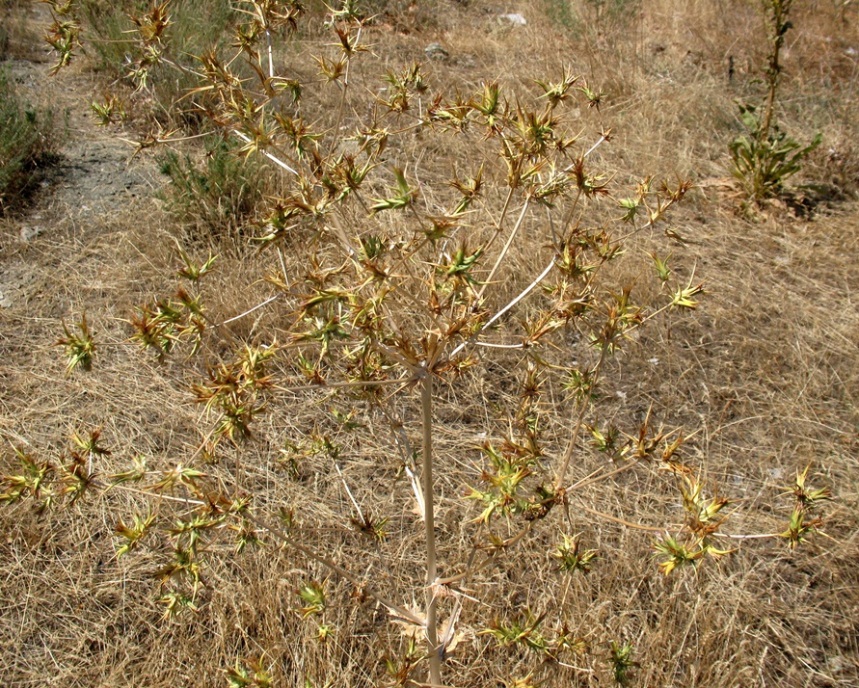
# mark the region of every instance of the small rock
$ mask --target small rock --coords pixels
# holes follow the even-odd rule
[[[435,42],[428,45],[424,50],[425,54],[429,59],[443,61],[449,59],[449,53],[440,43]]]
[[[826,659],[827,669],[832,673],[837,675],[842,673],[845,669],[845,663],[843,659],[837,656],[833,656]]]
[[[39,236],[44,233],[45,229],[44,227],[36,225],[32,226],[25,226],[20,229],[20,238],[23,243],[28,243]]]
[[[474,68],[477,63],[475,56],[471,54],[466,53],[458,56],[457,60],[457,64],[462,67],[469,68]]]
[[[527,26],[527,21],[523,15],[519,13],[509,13],[500,15],[499,18],[502,22],[506,22],[514,26]]]

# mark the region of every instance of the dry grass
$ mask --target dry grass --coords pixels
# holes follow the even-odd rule
[[[642,255],[671,250],[678,279],[703,281],[708,292],[696,311],[645,328],[609,368],[594,421],[633,434],[649,411],[655,424],[685,432],[684,460],[699,469],[708,490],[733,499],[725,532],[736,535],[782,532],[793,506],[785,492],[797,470],[812,465],[813,484],[831,486],[837,498],[826,510],[826,530],[795,551],[774,539],[735,539],[731,556],[664,578],[652,558],[653,534],[597,517],[590,510],[635,523],[659,526],[683,520],[674,478],[646,465],[574,494],[566,511],[463,585],[462,637],[445,668],[449,686],[507,685],[528,675],[545,686],[611,685],[610,641],[629,642],[635,647],[631,686],[854,686],[859,684],[859,411],[858,209],[853,199],[859,179],[855,122],[857,9],[823,1],[799,5],[787,60],[782,117],[789,131],[803,141],[822,130],[827,138],[804,175],[823,189],[805,192],[815,205],[809,218],[775,205],[749,219],[740,212],[737,194],[717,180],[727,176],[727,143],[737,132],[732,99],[756,97],[763,50],[752,4],[738,1],[609,3],[626,11],[597,17],[589,2],[567,26],[548,10],[573,4],[545,1],[506,6],[529,17],[528,27],[506,28],[481,3],[437,2],[431,21],[383,15],[368,33],[370,76],[421,58],[428,42],[442,42],[451,57],[428,65],[429,83],[471,94],[487,77],[534,96],[531,78],[558,74],[565,63],[607,94],[601,111],[581,111],[584,140],[611,126],[617,137],[596,154],[622,185],[644,172],[688,176],[703,184],[672,216],[671,227],[688,242],[669,245],[659,236],[637,238],[611,278],[636,283],[645,302],[659,297],[641,273]],[[226,686],[225,670],[242,658],[262,657],[280,686],[386,686],[383,656],[402,657],[406,642],[383,608],[270,535],[265,548],[236,555],[228,542],[212,548],[197,612],[163,620],[155,571],[167,561],[171,546],[162,535],[119,561],[114,556],[116,519],[145,512],[150,496],[116,489],[40,519],[25,503],[0,509],[0,671],[10,686]],[[209,341],[202,362],[177,356],[160,365],[128,341],[133,308],[176,287],[173,237],[185,232],[152,198],[140,196],[102,208],[59,187],[26,217],[0,220],[0,288],[8,300],[0,310],[0,436],[43,457],[60,457],[76,428],[100,426],[112,454],[97,461],[102,474],[127,469],[138,454],[155,470],[189,460],[210,425],[187,391],[212,362],[230,358],[233,343],[284,333],[289,324],[277,308],[261,309]],[[275,392],[250,441],[202,468],[228,486],[237,472],[261,511],[292,508],[300,540],[337,561],[402,605],[422,604],[423,536],[388,423],[367,406],[322,392],[309,396]],[[479,509],[461,498],[479,479],[482,441],[504,436],[522,368],[513,356],[486,357],[485,370],[438,392],[438,536],[443,573],[462,571]],[[272,294],[259,277],[280,264],[273,252],[229,251],[204,287],[211,319],[222,322]],[[488,623],[523,619],[526,610],[545,617],[547,636],[566,628],[585,648],[554,663],[520,646],[504,648],[482,632]],[[330,457],[318,452],[291,466],[281,452],[286,442],[305,443],[322,435],[341,445],[339,465],[361,509],[388,520],[388,539],[374,545],[352,528],[353,507]],[[93,371],[68,376],[56,338],[84,310],[100,345]],[[48,95],[72,107],[71,127],[79,140],[106,136],[82,116],[92,78],[85,63],[60,76]],[[392,154],[430,180],[470,170],[470,161],[417,138]],[[561,454],[571,432],[570,404],[559,384],[550,383],[541,401],[548,456]],[[551,553],[562,529],[601,553],[588,576],[559,574]],[[317,620],[301,618],[298,588],[310,581],[325,582],[329,603],[322,620],[336,630],[324,643],[315,638]],[[526,284],[548,255],[519,248],[511,262]],[[605,465],[606,459],[583,444],[573,469],[578,479]],[[411,442],[419,446],[417,396],[397,407]],[[356,411],[360,429],[348,433],[333,419],[331,408]],[[152,161],[141,155],[129,167],[156,185]],[[300,269],[302,240],[285,247],[288,270]],[[321,48],[309,34],[294,59],[301,65]],[[16,468],[9,446],[0,449],[0,476]],[[23,242],[21,231],[36,225],[49,229]],[[202,260],[210,246],[193,242],[188,250]],[[355,88],[375,92],[377,82],[368,77]],[[733,55],[736,72],[729,83],[726,58]],[[446,193],[440,185],[424,190],[428,198]],[[570,356],[588,355],[570,340]],[[332,107],[323,94],[313,108]]]

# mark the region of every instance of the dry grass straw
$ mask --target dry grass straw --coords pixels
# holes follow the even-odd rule
[[[859,214],[849,203],[801,221],[776,208],[752,223],[735,214],[736,200],[707,187],[674,215],[673,227],[689,243],[672,247],[677,275],[705,282],[708,293],[697,312],[645,329],[608,370],[596,421],[633,433],[647,413],[667,428],[685,428],[685,459],[698,467],[708,488],[734,499],[727,533],[778,533],[792,509],[783,493],[796,471],[812,464],[815,482],[831,484],[837,496],[824,535],[793,552],[770,540],[735,540],[738,551],[721,562],[666,578],[659,575],[651,556],[653,535],[598,518],[589,509],[631,522],[659,526],[681,520],[676,489],[669,475],[643,467],[573,495],[567,515],[555,525],[601,553],[589,576],[564,577],[549,555],[560,534],[547,528],[473,577],[464,591],[461,640],[445,669],[449,685],[475,686],[532,675],[545,686],[610,684],[609,641],[631,642],[635,648],[633,686],[847,686],[859,683],[859,547],[859,414],[859,313],[856,309]],[[0,510],[2,579],[0,602],[0,671],[10,685],[73,685],[224,686],[224,670],[239,658],[262,657],[280,685],[385,685],[381,655],[402,656],[406,641],[381,608],[313,562],[269,538],[267,549],[236,555],[226,548],[211,554],[199,613],[164,621],[156,604],[157,584],[149,575],[169,554],[164,540],[118,561],[112,556],[116,513],[145,512],[147,497],[115,491],[43,520],[21,505]],[[45,456],[61,454],[76,426],[98,425],[113,452],[97,469],[123,470],[137,453],[164,469],[192,453],[207,422],[186,391],[206,364],[149,360],[126,340],[133,307],[174,287],[170,220],[146,202],[125,212],[77,226],[58,217],[53,234],[24,246],[10,220],[2,229],[2,270],[24,265],[32,272],[12,306],[0,310],[0,434]],[[731,97],[750,94],[760,47],[746,2],[649,3],[616,34],[587,28],[577,34],[537,16],[522,30],[500,27],[493,16],[449,2],[435,27],[455,60],[432,67],[433,83],[452,81],[469,93],[483,75],[526,87],[530,78],[569,62],[609,94],[601,113],[582,113],[586,139],[602,126],[616,127],[618,139],[599,151],[600,162],[625,182],[638,171],[723,178],[733,124]],[[424,544],[396,447],[385,420],[358,406],[359,431],[344,433],[329,410],[352,411],[350,401],[322,392],[307,398],[281,392],[254,429],[256,439],[205,469],[229,485],[240,465],[242,488],[257,494],[260,504],[291,507],[301,540],[350,568],[399,603],[420,604]],[[443,571],[457,573],[467,558],[477,510],[463,505],[462,494],[479,479],[481,442],[504,435],[520,372],[513,357],[486,356],[487,376],[473,375],[461,387],[438,390],[438,534]],[[849,48],[856,37],[822,1],[799,13],[785,92],[786,119],[802,136],[822,128],[844,142],[855,126],[843,115],[855,102],[855,81],[840,56],[807,37],[832,35]],[[261,302],[271,293],[257,277],[280,263],[274,254],[249,252],[224,260],[205,289],[212,318],[220,322]],[[531,650],[499,647],[475,620],[520,620],[526,610],[547,616],[546,631],[568,629],[587,649],[559,664],[538,662]],[[321,453],[300,460],[294,473],[281,449],[316,435],[341,444],[339,467],[361,509],[389,518],[387,540],[370,546],[350,525],[356,511],[330,458]],[[86,310],[102,348],[92,373],[66,378],[56,341],[61,321]],[[232,338],[256,340],[286,328],[274,306],[239,320],[204,352],[204,363],[229,358]],[[435,35],[403,34],[384,24],[372,34],[380,71],[416,57]],[[465,162],[416,140],[396,155],[428,179],[445,177]],[[562,453],[571,425],[561,389],[549,387],[541,402],[552,456]],[[321,643],[313,619],[302,620],[297,589],[308,581],[325,582],[329,603],[323,620],[337,630]],[[664,241],[643,237],[616,270],[617,281],[644,284],[639,258],[649,250],[665,251]],[[525,283],[545,261],[528,241],[510,262]],[[416,397],[398,408],[407,436],[420,446]],[[605,464],[606,458],[583,448],[573,469],[577,479]],[[299,270],[301,242],[284,248],[288,269]],[[823,91],[833,102],[828,109],[809,105],[808,94]],[[13,470],[13,454],[0,449],[0,474]],[[735,56],[736,80],[727,85],[726,50]],[[570,357],[587,356],[583,343],[570,340]],[[829,163],[821,159],[807,173],[812,176]],[[209,247],[192,247],[204,259]]]

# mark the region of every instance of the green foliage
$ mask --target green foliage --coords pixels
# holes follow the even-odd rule
[[[124,105],[120,99],[114,95],[109,97],[103,102],[92,101],[91,108],[98,118],[101,125],[108,125],[118,121],[125,121],[127,117]]]
[[[636,17],[636,11],[640,6],[640,0],[585,0],[577,4],[572,0],[543,0],[544,13],[553,23],[574,34],[578,34],[593,29],[604,31],[610,27],[624,26]]]
[[[629,643],[621,644],[613,640],[610,645],[610,659],[612,667],[614,679],[617,685],[624,686],[628,685],[631,678],[631,672],[638,665],[632,658],[634,650],[633,646]]]
[[[807,466],[802,472],[798,471],[793,485],[789,491],[795,498],[796,502],[786,530],[778,535],[787,540],[790,549],[794,549],[810,537],[822,524],[822,518],[813,515],[822,503],[832,499],[831,491],[827,488],[812,488],[807,485],[808,473],[811,466]]]
[[[536,618],[529,612],[523,616],[509,620],[499,620],[489,628],[482,630],[481,634],[490,635],[502,646],[518,645],[544,654],[550,648],[550,642],[540,628],[546,614]]]
[[[310,581],[302,586],[298,591],[298,594],[304,604],[300,611],[303,618],[311,616],[321,615],[324,611],[326,606],[326,596],[323,584],[318,583],[314,581]]]
[[[193,72],[199,65],[194,57],[217,45],[238,17],[230,0],[175,0],[159,3],[148,0],[82,0],[73,20],[85,27],[89,38],[85,46],[97,55],[99,68],[120,79],[135,91],[133,112],[142,112],[169,127],[182,127],[196,130],[205,123],[197,106],[205,95],[185,96],[197,84]],[[169,14],[167,21],[162,20],[163,8],[168,8]],[[121,112],[115,106],[110,113],[116,118]]]
[[[131,324],[134,329],[132,340],[136,341],[145,349],[153,351],[161,362],[173,349],[177,343],[189,340],[192,344],[192,354],[198,350],[202,342],[202,335],[206,328],[206,321],[200,301],[180,287],[174,299],[160,299],[153,303],[140,306],[136,315],[132,316]]]
[[[580,21],[578,16],[572,7],[572,3],[567,0],[543,0],[544,10],[546,14],[552,22],[567,29],[576,31],[580,29]]]
[[[77,333],[71,331],[64,322],[63,329],[65,336],[57,341],[57,345],[65,346],[67,359],[67,374],[71,374],[78,367],[85,371],[90,371],[96,348],[95,342],[84,314],[76,325]]]
[[[159,5],[149,0],[80,0],[80,14],[93,40],[88,43],[98,57],[101,68],[109,71],[116,76],[128,76],[135,61],[142,52],[135,36],[135,27],[145,30],[154,7]],[[228,27],[236,20],[237,16],[230,0],[173,0],[169,5],[169,20],[163,42],[165,46],[169,43],[171,51],[189,65],[194,63],[189,57],[201,53],[219,41]]]
[[[213,435],[212,443],[216,445],[223,439],[227,439],[235,443],[239,438],[249,437],[251,433],[250,427],[253,419],[265,409],[264,391],[272,384],[266,368],[277,351],[273,348],[258,348],[245,345],[233,362],[220,364],[209,371],[209,380],[193,386],[196,402],[204,404],[208,412],[215,414],[218,420]]]
[[[237,659],[234,667],[230,668],[225,671],[229,688],[273,688],[275,683],[272,677],[272,668],[264,665],[261,658],[251,658],[247,659]]]
[[[156,520],[155,516],[149,512],[145,517],[141,517],[138,513],[133,515],[133,520],[131,525],[126,525],[121,519],[114,529],[116,534],[126,540],[116,549],[116,557],[118,559],[136,549]]]
[[[35,190],[47,167],[58,160],[56,132],[52,111],[36,110],[23,103],[5,71],[0,68],[0,214],[24,203]]]
[[[254,218],[263,195],[266,175],[256,158],[240,157],[236,155],[237,145],[217,135],[207,145],[205,156],[201,161],[195,161],[188,155],[181,156],[172,150],[159,156],[160,171],[171,181],[161,194],[168,207],[191,231],[193,236],[215,240],[240,237],[247,234],[248,226]]]
[[[444,2],[437,0],[423,0],[419,3],[412,0],[338,0],[334,2],[323,2],[323,0],[311,0],[306,3],[308,10],[315,10],[320,4],[325,10],[336,9],[330,14],[338,20],[357,19],[370,23],[385,21],[408,31],[412,31],[419,27],[423,29],[432,29],[437,25],[439,13],[447,9]]]
[[[86,22],[90,32],[92,50],[98,59],[98,67],[109,72],[114,76],[123,76],[128,65],[131,54],[134,48],[134,40],[127,32],[134,28],[129,15],[144,13],[150,4],[147,0],[121,0],[115,3],[108,0],[83,0],[79,3],[81,18]]]
[[[13,447],[14,452],[18,460],[20,472],[2,476],[1,486],[4,492],[0,492],[0,504],[10,504],[29,498],[33,500],[37,511],[42,511],[51,506],[55,495],[50,483],[50,478],[56,473],[57,468],[52,462],[39,459],[19,448]]]
[[[781,195],[786,181],[802,169],[803,164],[807,158],[821,143],[822,135],[818,133],[807,146],[803,146],[784,132],[776,124],[770,125],[768,132],[764,130],[760,114],[755,106],[739,103],[740,118],[745,131],[730,144],[733,175],[739,180],[749,197],[756,201]]]
[[[589,549],[585,550],[580,547],[579,536],[571,537],[562,533],[563,541],[556,548],[552,555],[558,560],[558,565],[561,571],[571,574],[577,572],[588,573],[598,555],[597,550]]]
[[[818,133],[807,146],[803,146],[780,129],[776,119],[776,111],[782,71],[781,54],[787,32],[794,26],[788,19],[794,0],[761,0],[767,26],[769,51],[765,77],[767,88],[766,102],[762,108],[745,103],[738,103],[740,119],[745,131],[729,145],[732,161],[732,173],[740,182],[748,196],[754,203],[783,194],[785,181],[800,171],[806,158],[822,142],[822,135]]]

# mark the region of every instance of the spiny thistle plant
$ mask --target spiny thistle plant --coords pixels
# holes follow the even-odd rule
[[[266,668],[260,658],[251,658],[249,659],[237,659],[234,667],[228,669],[226,672],[227,681],[230,688],[273,688],[275,685],[272,676],[271,668]]]
[[[622,645],[613,640],[610,645],[610,655],[613,671],[614,679],[617,685],[623,686],[628,685],[631,678],[632,670],[636,667],[637,663],[632,658],[634,649],[632,645],[628,643]]]
[[[648,177],[624,193],[594,161],[594,152],[612,140],[610,129],[587,137],[575,105],[597,116],[602,95],[595,86],[565,70],[557,80],[538,79],[530,96],[510,94],[499,82],[486,81],[470,95],[434,93],[419,64],[390,71],[369,111],[351,105],[362,57],[367,54],[366,25],[352,3],[344,3],[326,17],[334,41],[316,60],[321,84],[276,71],[275,50],[293,36],[303,8],[297,1],[252,0],[235,3],[240,11],[231,52],[198,54],[196,93],[207,93],[207,117],[218,135],[236,140],[235,153],[255,157],[281,176],[279,190],[255,218],[253,244],[272,255],[272,269],[263,277],[275,295],[231,320],[263,310],[276,314],[277,327],[251,341],[237,341],[206,307],[206,279],[215,258],[197,264],[181,251],[181,274],[191,285],[141,306],[130,319],[131,338],[164,361],[178,353],[207,360],[208,373],[189,392],[203,409],[200,446],[166,470],[149,469],[144,458],[118,473],[105,470],[97,434],[78,442],[65,466],[18,452],[22,472],[3,477],[3,503],[30,499],[41,509],[82,499],[93,490],[136,489],[152,496],[148,510],[117,519],[117,558],[154,543],[161,532],[160,601],[167,617],[205,605],[206,567],[232,539],[230,552],[284,545],[355,588],[356,603],[372,598],[406,629],[406,654],[384,660],[394,685],[443,685],[464,616],[500,645],[520,645],[547,659],[580,651],[584,642],[543,614],[513,619],[482,619],[482,610],[466,611],[463,600],[480,595],[478,576],[532,535],[562,533],[562,542],[548,551],[565,573],[585,573],[601,561],[565,531],[573,510],[636,527],[580,502],[578,495],[627,471],[672,472],[678,478],[685,521],[645,529],[669,534],[655,544],[664,574],[728,553],[715,545],[728,499],[707,496],[694,470],[680,461],[681,433],[655,428],[650,415],[628,435],[598,422],[606,371],[637,332],[656,320],[696,309],[703,284],[676,281],[668,259],[654,257],[657,300],[639,303],[634,284],[613,282],[612,269],[638,234],[652,234],[692,186],[684,180],[659,183]],[[269,504],[244,483],[238,459],[231,485],[216,465],[224,455],[239,456],[252,446],[259,420],[286,406],[285,400],[319,398],[343,404],[330,415],[342,436],[362,430],[362,416],[386,419],[423,535],[423,578],[404,585],[377,568],[372,578],[303,540],[290,504]],[[439,421],[434,410],[440,393],[460,393],[477,374],[492,382],[491,360],[516,373],[517,385],[503,435],[487,434],[476,470],[455,514],[473,543],[460,562],[439,557],[436,520]],[[300,480],[304,457],[323,456],[333,464],[351,502],[353,530],[371,552],[386,540],[388,519],[356,500],[341,469],[339,440],[315,429],[282,445],[291,478]],[[139,90],[150,89],[155,64],[188,71],[170,60],[170,5],[162,2],[134,21],[141,57],[128,76]],[[317,622],[319,643],[338,631],[329,623],[326,584],[308,578],[297,590],[300,617]],[[431,166],[411,157],[414,138],[462,150],[461,161],[448,177],[426,182]],[[53,4],[56,23],[51,33],[61,67],[70,60],[82,35],[72,19],[75,3]],[[230,685],[269,685],[264,665],[240,660],[227,672]],[[792,545],[808,535],[811,524],[801,518],[824,494],[805,486],[805,473],[794,492],[805,510],[789,536]],[[569,418],[561,439],[544,422],[544,399],[559,396]],[[612,645],[611,664],[616,682],[625,683],[633,666],[631,645]],[[89,366],[93,352],[65,330],[70,368]],[[336,93],[336,106],[313,114],[315,90]],[[582,454],[593,451],[606,457],[598,471],[582,474]],[[172,138],[157,132],[141,140],[141,149]],[[527,246],[528,261],[512,261],[516,244]],[[287,265],[286,253],[299,250],[301,258]],[[418,607],[402,601],[424,597]]]
[[[96,350],[96,346],[93,334],[89,328],[85,314],[82,314],[80,322],[76,324],[77,333],[70,330],[67,325],[63,323],[64,336],[57,341],[57,345],[65,347],[67,359],[67,373],[70,374],[79,367],[85,371],[90,371]]]
[[[827,488],[811,488],[806,485],[810,465],[801,472],[797,472],[794,484],[790,490],[796,501],[790,520],[788,528],[779,535],[788,541],[789,546],[793,549],[803,542],[822,525],[823,521],[819,516],[812,516],[813,512],[817,511],[821,503],[832,499],[831,491]]]

